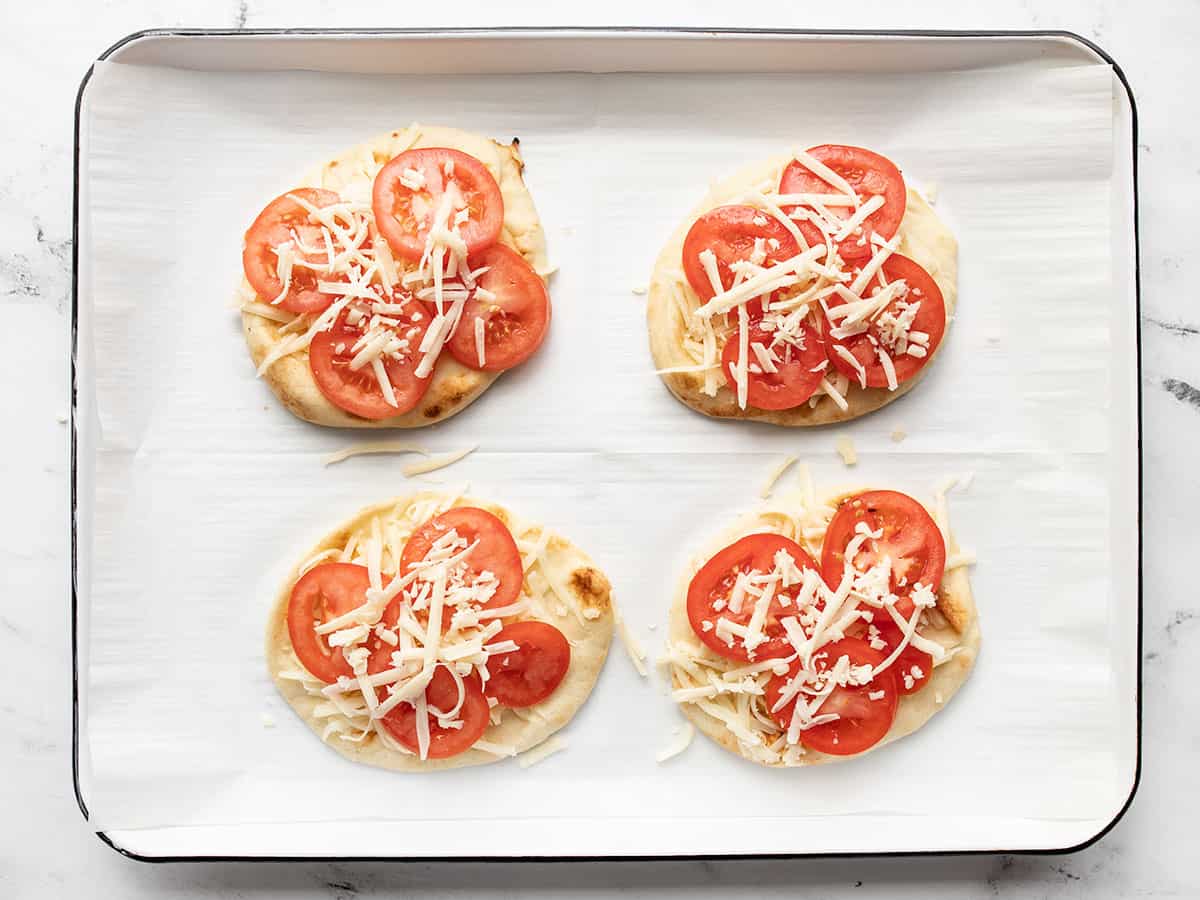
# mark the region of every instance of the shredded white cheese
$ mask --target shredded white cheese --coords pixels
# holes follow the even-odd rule
[[[820,387],[835,403],[842,411],[847,411],[849,407],[843,392],[838,389],[828,378],[823,377],[820,383]]]
[[[846,466],[854,466],[857,462],[857,452],[853,440],[847,435],[840,435],[837,439],[836,446],[837,452]]]
[[[462,450],[434,457],[424,461],[412,463],[403,467],[402,471],[406,478],[438,470],[449,466],[459,461],[476,450],[478,446],[472,446]]]
[[[413,453],[428,456],[428,451],[422,447],[402,441],[386,440],[364,441],[327,455],[321,459],[324,466],[333,465],[355,456],[375,454],[394,453],[404,454]]]
[[[278,308],[278,307],[256,301],[249,301],[241,303],[239,310],[245,313],[249,313],[280,323],[288,323],[297,318],[296,314]]]
[[[480,739],[472,745],[472,749],[478,750],[489,753],[495,756],[506,757],[513,757],[517,755],[515,747],[508,745],[494,743]]]
[[[485,366],[486,360],[486,323],[482,317],[477,317],[474,321],[474,338],[478,364],[481,368]]]
[[[796,462],[797,457],[793,456],[788,456],[775,465],[770,472],[759,494],[760,498],[767,498],[771,495],[773,488],[786,471],[790,467]]]
[[[615,621],[618,633],[629,657],[639,675],[644,678],[648,677],[648,670],[645,664],[646,654],[640,643],[629,629],[624,619],[614,605]]]
[[[855,207],[859,207],[859,198],[851,185],[841,176],[805,151],[796,148],[793,153],[793,158],[807,169],[833,187],[852,199]]]
[[[552,755],[567,748],[568,744],[566,738],[556,734],[551,736],[546,740],[532,748],[519,754],[517,758],[518,765],[523,769],[528,768],[541,762]]]
[[[670,743],[656,754],[656,761],[660,764],[683,753],[690,745],[694,737],[695,729],[689,720],[675,730],[675,737]]]

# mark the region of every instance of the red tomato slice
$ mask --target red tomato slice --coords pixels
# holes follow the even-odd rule
[[[418,348],[433,316],[423,303],[396,293],[391,302],[404,304],[405,311],[387,316],[401,321],[394,329],[398,337],[409,344],[394,357],[384,355],[384,366],[396,400],[395,407],[388,403],[373,369],[369,363],[354,371],[350,365],[356,354],[354,345],[364,334],[369,316],[364,316],[359,325],[350,325],[348,320],[349,308],[343,310],[331,328],[314,336],[309,349],[309,364],[318,388],[325,397],[341,409],[365,419],[376,420],[405,413],[417,406],[429,385],[432,376],[420,378],[414,374],[421,358]]]
[[[893,491],[868,491],[843,501],[827,527],[822,549],[821,570],[826,583],[832,586],[840,584],[843,576],[845,552],[859,522],[865,523],[872,532],[882,530],[882,538],[867,538],[852,563],[860,571],[865,571],[885,557],[891,561],[891,591],[901,599],[894,606],[902,616],[910,619],[915,609],[909,594],[918,583],[929,586],[935,593],[940,589],[946,557],[944,541],[938,526],[920,503],[905,494]]]
[[[776,334],[757,320],[748,330],[750,352],[747,365],[760,369],[757,373],[750,367],[747,372],[747,402],[749,406],[767,410],[793,409],[808,400],[820,384],[824,371],[816,368],[827,359],[825,345],[820,335],[807,324],[803,325],[801,347],[782,340],[773,344]],[[736,381],[733,368],[740,362],[739,334],[735,331],[728,339],[722,354],[722,365],[731,389],[736,393]],[[774,373],[764,371],[751,346],[755,342],[763,344],[765,348],[772,348],[779,359],[775,364],[778,371]]]
[[[474,254],[495,243],[499,237],[504,217],[504,204],[500,189],[495,179],[480,160],[463,152],[448,148],[422,148],[405,151],[391,160],[377,173],[373,187],[372,206],[377,226],[394,253],[408,260],[417,262],[422,257],[428,233],[444,194],[452,191],[451,224],[456,211],[466,208],[470,218],[458,230],[470,254]],[[415,190],[401,183],[407,169],[421,172],[425,186]]]
[[[340,648],[330,647],[325,636],[315,633],[315,626],[349,612],[366,602],[365,594],[370,585],[368,570],[364,566],[342,563],[329,563],[316,566],[304,574],[293,587],[289,601],[287,622],[290,640],[300,662],[315,677],[329,684],[341,676],[349,676],[353,673]]]
[[[560,630],[545,622],[528,620],[514,623],[505,627],[490,640],[495,643],[511,640],[518,644],[518,650],[489,657],[488,665],[489,678],[486,684],[486,693],[506,707],[527,707],[541,702],[551,695],[565,676],[570,664],[570,645]]]
[[[918,692],[927,682],[933,671],[933,659],[931,655],[908,644],[889,668],[896,673],[897,689],[902,696]],[[891,618],[884,610],[876,613],[872,624],[879,630],[881,639],[888,644],[888,649],[883,651],[886,657],[899,645],[902,639],[902,632],[894,621],[884,621]]]
[[[465,560],[469,576],[473,577],[485,571],[493,572],[499,583],[496,592],[484,608],[500,608],[515,602],[519,596],[524,582],[524,571],[519,550],[511,533],[504,523],[492,513],[473,507],[455,507],[425,522],[410,537],[401,555],[399,574],[407,574],[412,564],[425,558],[435,541],[453,529],[469,544],[478,541],[478,545]],[[397,604],[392,615],[386,619],[392,625],[399,610]],[[444,627],[448,627],[449,621],[444,617]]]
[[[873,231],[886,240],[895,235],[906,211],[907,194],[904,179],[899,169],[887,158],[866,149],[842,145],[820,145],[806,151],[848,182],[863,203],[876,195],[884,197],[884,205],[865,219],[860,233],[852,234],[839,244],[839,252],[846,261],[861,259],[871,254],[870,236]],[[783,171],[779,188],[781,194],[830,194],[842,192],[794,159]],[[803,220],[800,227],[810,243],[824,243],[824,237],[818,226]],[[840,219],[850,218],[854,211],[850,206],[826,206],[830,213]],[[784,212],[789,213],[798,207],[784,207]]]
[[[739,612],[731,612],[727,604],[739,573],[755,571],[765,574],[774,568],[774,556],[781,549],[790,555],[799,569],[815,569],[816,565],[803,548],[793,541],[777,534],[759,533],[744,537],[720,551],[709,560],[691,580],[687,598],[687,611],[690,624],[698,638],[719,656],[746,662],[751,659],[742,642],[736,638],[732,647],[716,634],[717,619],[723,617],[736,624],[744,626],[749,623],[754,609],[753,601],[744,602]],[[768,639],[753,650],[755,659],[776,658],[789,655],[793,652],[780,621],[782,617],[795,614],[794,606],[790,611],[781,605],[778,593],[770,604],[763,629]],[[704,622],[709,622],[713,628],[705,629]]]
[[[729,205],[715,208],[701,215],[692,226],[685,239],[682,252],[682,263],[688,282],[702,300],[706,301],[714,295],[713,286],[698,256],[705,250],[712,250],[715,256],[722,286],[727,290],[732,286],[735,274],[729,266],[736,261],[749,260],[755,248],[756,239],[761,238],[765,241],[764,249],[766,254],[763,265],[767,266],[791,258],[799,253],[799,247],[794,237],[778,220],[759,209],[746,205]],[[778,247],[771,247],[771,240],[778,241]]]
[[[832,755],[851,755],[863,752],[878,743],[889,731],[896,715],[899,699],[899,693],[893,668],[889,667],[863,686],[837,686],[818,709],[818,714],[831,713],[839,715],[840,719],[815,726],[800,732],[800,741],[806,748]],[[841,656],[848,656],[851,665],[878,665],[886,659],[885,655],[872,649],[866,642],[855,638],[846,638],[826,645],[813,657],[817,668],[822,671],[833,667]],[[800,667],[797,661],[786,676],[774,675],[768,682],[764,698],[769,711],[778,701],[787,680],[793,677]],[[772,715],[782,729],[789,727],[795,704],[794,699]],[[871,701],[869,694],[884,691],[884,697]]]
[[[897,383],[902,383],[914,377],[932,356],[941,341],[946,326],[946,313],[942,293],[934,280],[923,267],[906,257],[894,253],[882,264],[883,275],[888,282],[904,280],[910,290],[907,294],[892,301],[875,319],[866,332],[843,339],[835,338],[828,334],[833,322],[827,322],[826,329],[830,360],[833,366],[850,377],[853,383],[859,384],[858,370],[835,349],[838,345],[844,346],[865,369],[867,387],[888,387],[886,371],[879,357],[875,340],[892,358]],[[904,306],[919,304],[910,331],[923,332],[929,336],[926,354],[920,357],[897,353],[889,347],[880,326],[880,316],[900,316]],[[844,301],[830,297],[829,309],[842,305]]]
[[[500,371],[512,368],[528,359],[542,343],[548,330],[551,312],[550,299],[543,280],[520,254],[502,244],[495,244],[471,259],[471,268],[488,267],[478,280],[478,287],[495,295],[486,301],[478,298],[478,290],[466,304],[461,318],[447,346],[451,355],[464,366],[489,371]],[[480,365],[475,336],[475,322],[480,319],[484,322],[484,364]]]
[[[244,239],[243,266],[246,278],[262,302],[270,303],[282,292],[283,284],[278,275],[275,248],[293,240],[293,231],[306,246],[323,249],[319,254],[304,254],[297,248],[297,255],[314,262],[327,263],[321,227],[309,222],[309,212],[286,194],[272,201],[259,215],[247,231]],[[339,276],[316,272],[296,265],[292,271],[288,292],[278,305],[281,309],[295,313],[310,313],[322,311],[336,299],[333,295],[322,293],[317,288],[317,281],[344,280]],[[318,207],[324,207],[340,202],[340,196],[333,191],[311,188],[298,188],[289,192]]]
[[[484,734],[490,723],[490,709],[476,675],[463,678],[463,702],[454,718],[462,721],[462,728],[442,728],[432,711],[428,716],[430,739],[427,759],[449,758],[466,751]],[[398,743],[415,753],[419,752],[416,707],[406,702],[401,702],[380,721]],[[444,665],[438,664],[425,693],[427,705],[448,713],[459,701],[459,689],[453,676]]]

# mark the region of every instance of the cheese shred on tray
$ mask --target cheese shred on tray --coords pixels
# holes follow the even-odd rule
[[[457,496],[423,493],[368,508],[337,529],[311,551],[282,588],[268,624],[266,652],[269,670],[279,691],[315,734],[345,757],[379,767],[411,771],[482,764],[513,756],[540,745],[543,756],[565,745],[551,736],[568,722],[590,694],[605,659],[614,628],[609,582],[580,549],[541,525],[521,522],[501,507]]]
[[[892,161],[868,149],[839,145],[822,145],[758,164],[717,185],[662,250],[651,280],[647,313],[652,355],[665,384],[682,402],[710,416],[753,419],[789,426],[818,425],[855,418],[884,405],[910,389],[924,373],[941,344],[955,304],[957,242]]]
[[[966,568],[974,558],[960,551],[945,520],[944,495],[939,494],[937,518],[916,499],[894,490],[874,489],[839,493],[824,499],[815,498],[802,471],[802,488],[771,502],[738,523],[718,541],[716,551],[697,560],[679,586],[670,614],[670,636],[662,662],[669,675],[673,698],[699,730],[731,751],[765,766],[797,766],[828,762],[867,752],[913,732],[943,707],[969,675],[979,650],[980,633]]]
[[[239,294],[244,333],[257,370],[289,411],[316,424],[347,427],[417,427],[439,421],[465,408],[502,372],[526,361],[544,341],[550,319],[544,234],[522,175],[524,165],[515,141],[507,146],[455,129],[415,125],[378,137],[331,160],[263,208],[246,233],[243,252],[244,279]]]

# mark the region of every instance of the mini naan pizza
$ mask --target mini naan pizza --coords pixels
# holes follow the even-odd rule
[[[550,311],[544,233],[522,175],[524,164],[516,141],[506,145],[456,129],[414,125],[379,137],[330,160],[266,206],[246,231],[243,254],[244,279],[238,296],[245,337],[256,368],[285,407],[301,418],[327,427],[408,428],[432,424],[467,407],[503,372],[523,363],[537,351],[549,331]]]
[[[282,586],[268,622],[266,648],[267,667],[280,693],[315,734],[344,757],[389,770],[420,771],[492,763],[538,745],[568,723],[589,696],[603,666],[614,631],[609,581],[582,550],[544,526],[520,521],[502,507],[461,497],[424,493],[369,507],[333,531],[310,552]]]
[[[822,145],[757,164],[716,185],[677,230],[659,256],[650,284],[647,313],[651,352],[659,375],[674,395],[691,408],[713,417],[758,420],[786,426],[811,426],[852,419],[884,406],[914,387],[943,344],[956,299],[957,242],[923,197],[907,184],[894,162],[868,149],[839,145]]]
[[[777,503],[740,521],[716,542],[714,551],[698,558],[680,583],[670,614],[670,637],[665,659],[674,697],[691,723],[723,747],[767,767],[801,766],[838,761],[869,752],[911,733],[943,709],[971,673],[980,647],[980,630],[966,570],[972,558],[960,551],[940,512],[937,519],[913,497],[894,490],[870,489],[841,493],[821,501],[808,497]]]

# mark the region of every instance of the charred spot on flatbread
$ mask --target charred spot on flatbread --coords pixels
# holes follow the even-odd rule
[[[584,610],[596,610],[602,614],[609,611],[611,607],[610,598],[611,586],[606,576],[597,569],[590,567],[582,567],[572,571],[568,585]]]

